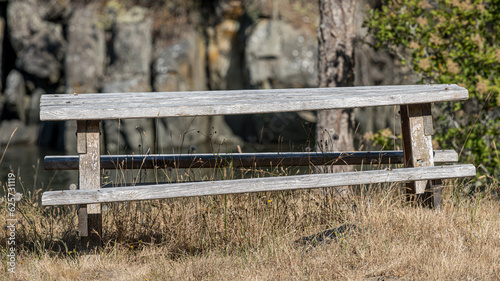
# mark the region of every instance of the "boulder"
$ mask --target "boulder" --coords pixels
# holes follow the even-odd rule
[[[73,6],[70,0],[56,0],[58,1],[50,0],[34,0],[38,5],[40,12],[41,17],[46,20],[51,21],[56,21],[56,20],[64,22],[68,19],[71,14],[73,10]]]
[[[306,29],[298,29],[282,21],[264,19],[257,22],[251,30],[247,39],[247,43],[245,53],[245,62],[248,72],[250,85],[255,88],[283,88],[306,87],[316,87],[318,82],[317,77],[317,44],[315,35]]]
[[[253,19],[263,18],[267,18],[278,17],[281,6],[290,3],[283,3],[286,1],[263,0],[245,0],[245,4],[246,10]]]
[[[237,20],[242,17],[245,11],[244,1],[238,0],[219,0],[213,2],[214,14],[216,21],[220,21],[224,19]]]
[[[35,2],[25,1],[14,1],[8,3],[7,14],[7,18],[11,43],[17,55],[16,66],[19,69],[33,76],[47,81],[51,84],[57,83],[61,75],[62,62],[66,49],[66,44],[62,32],[62,25],[44,21],[41,16],[38,7]]]
[[[65,42],[61,34],[61,31],[56,31],[47,29],[39,32],[29,39],[28,44],[22,52],[18,56],[16,63],[17,68],[33,76],[47,81],[51,84],[56,84],[61,76],[62,64],[61,62],[64,56]],[[54,30],[61,30],[58,28]]]
[[[5,99],[4,107],[2,113],[1,119],[4,120],[18,119],[22,121],[26,121],[26,104],[25,106],[26,89],[24,80],[23,76],[20,72],[16,70],[12,70],[8,75],[6,80]]]
[[[65,60],[65,75],[67,88],[66,93],[92,93],[97,92],[100,87],[100,81],[104,73],[104,68],[106,60],[106,46],[104,38],[104,30],[98,25],[96,15],[96,9],[91,6],[86,6],[75,10],[69,21],[67,29],[68,47]]]
[[[196,34],[192,32],[180,39],[169,44],[165,42],[158,42],[155,52],[155,58],[153,64],[153,84],[154,90],[160,92],[202,90],[206,89],[204,74],[204,61],[202,56],[204,48],[202,44],[198,44],[199,39]],[[199,132],[206,133],[206,128],[210,128],[210,117],[201,116],[196,118],[164,118],[160,119],[155,123],[157,130],[157,134],[160,151],[172,147],[183,151],[183,147],[189,147],[193,145],[198,145],[204,141]]]
[[[206,90],[205,67],[205,49],[202,39],[194,32],[189,32],[182,38],[169,44],[165,42],[158,42],[153,63],[154,90],[163,92],[172,91]],[[241,143],[241,140],[235,136],[225,122],[223,116],[201,116],[194,118],[187,118],[183,117],[175,118],[166,118],[160,119],[155,123],[160,151],[171,148],[178,149],[182,152],[186,152],[191,146],[196,146],[200,148],[198,152],[203,151],[203,145],[212,142],[217,144],[225,141],[230,144]],[[206,148],[211,149],[210,144]]]
[[[101,91],[109,93],[114,92],[147,92],[151,91],[150,80],[150,66],[152,54],[152,20],[146,16],[146,8],[134,7],[126,12],[118,16],[114,25],[110,54],[110,63],[106,70],[106,77]],[[104,122],[103,129],[106,141],[106,151],[112,153],[121,153],[129,151],[137,151],[138,148],[146,150],[154,147],[154,121],[150,119],[128,119],[126,120],[108,120]]]
[[[241,43],[238,38],[238,34],[240,31],[240,24],[238,21],[231,19],[227,19],[213,27],[207,28],[208,40],[208,57],[209,79],[209,83],[212,90],[225,89],[240,89],[244,88],[243,79],[243,68],[241,67],[243,63],[242,57],[243,49]]]
[[[7,23],[9,30],[9,38],[16,53],[19,54],[29,45],[29,41],[32,36],[46,28],[46,24],[43,20],[36,5],[27,1],[9,1],[7,8]]]
[[[149,76],[150,70],[150,64],[152,56],[152,20],[146,16],[146,9],[136,6],[117,18],[113,32],[112,46],[110,51],[111,55],[111,60],[107,70],[107,74],[111,79],[117,80],[126,76],[138,75]]]
[[[19,144],[32,144],[36,143],[38,132],[38,126],[27,126],[20,120],[15,119],[11,120],[5,120],[0,123],[0,146],[10,145]]]
[[[171,91],[206,90],[205,49],[203,39],[193,31],[180,39],[169,44],[165,42],[158,42],[155,48],[153,64],[153,85],[154,91],[164,92]]]
[[[245,51],[245,65],[250,88],[266,89],[273,88],[298,88],[317,87],[317,43],[315,35],[308,29],[295,27],[288,23],[278,20],[260,19],[251,27],[247,31],[248,36],[246,40]],[[244,116],[229,116],[225,118],[233,129],[247,141],[251,143],[267,143],[279,141],[309,141],[311,126],[315,119],[310,117],[311,113],[279,113],[262,115],[252,117]]]

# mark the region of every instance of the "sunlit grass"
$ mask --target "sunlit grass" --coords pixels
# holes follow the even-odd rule
[[[444,203],[440,211],[409,205],[406,201],[402,184],[387,184],[356,187],[344,198],[323,189],[213,196],[103,204],[103,247],[95,252],[87,253],[81,251],[77,234],[77,206],[40,207],[41,190],[26,193],[17,204],[16,249],[18,254],[14,280],[282,280],[392,280],[454,280],[458,279],[495,280],[500,279],[500,206],[498,182],[491,178],[492,183],[487,189],[473,190],[470,182],[463,180],[447,181],[444,190]],[[102,183],[123,184],[129,182],[156,181],[176,182],[293,175],[314,172],[314,167],[299,169],[277,165],[269,168],[256,167],[236,169],[229,163],[209,169],[183,169],[127,170],[119,167],[110,173],[103,173]],[[335,239],[303,245],[295,242],[301,238],[344,225],[355,225],[355,230],[340,235]],[[2,236],[0,243],[2,253],[6,253],[7,236]],[[4,263],[3,278],[11,278]],[[6,225],[5,217],[0,217],[0,224]],[[3,203],[1,212],[7,212]]]
[[[105,204],[103,208],[103,248],[92,254],[78,251],[76,207],[39,207],[38,203],[40,192],[24,197],[17,205],[19,223],[15,233],[19,252],[16,277],[22,280],[161,280],[169,279],[196,280],[212,279],[217,280],[238,279],[242,280],[337,279],[376,280],[380,278],[398,278],[414,280],[449,280],[453,279],[496,280],[500,277],[500,203],[497,197],[498,186],[494,185],[484,192],[468,195],[456,192],[466,182],[452,181],[446,185],[443,208],[439,211],[410,206],[405,202],[401,186],[397,184],[356,188],[351,196],[341,198],[311,190],[260,193]],[[299,238],[337,227],[344,224],[355,224],[356,230],[328,243],[302,246],[294,242]],[[2,238],[1,245],[7,245]]]

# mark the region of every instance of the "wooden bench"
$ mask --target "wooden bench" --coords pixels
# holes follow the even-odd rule
[[[76,94],[43,95],[41,101],[40,120],[45,121],[77,120],[77,156],[46,157],[45,164],[47,169],[79,169],[79,190],[48,191],[43,193],[41,205],[48,206],[79,204],[79,232],[84,245],[99,245],[102,231],[100,203],[254,192],[317,188],[395,182],[407,182],[407,193],[415,195],[438,192],[433,186],[432,180],[475,176],[475,167],[471,165],[455,165],[433,166],[439,162],[456,162],[458,158],[454,151],[433,151],[431,139],[433,132],[431,110],[431,103],[439,102],[467,100],[468,90],[453,84],[447,85],[427,85],[264,90],[192,92]],[[403,151],[318,153],[280,153],[209,155],[184,155],[100,156],[100,120],[117,119],[244,114],[354,108],[359,107],[389,106],[399,104],[403,137]],[[332,174],[317,174],[234,180],[162,184],[101,188],[100,169],[116,169],[119,162],[132,168],[183,167],[211,167],[222,164],[229,160],[234,167],[249,165],[306,165],[404,163],[406,168],[352,172]]]

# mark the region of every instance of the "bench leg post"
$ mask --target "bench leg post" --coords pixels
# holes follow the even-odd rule
[[[403,146],[405,163],[405,167],[429,167],[434,166],[434,161],[432,143],[433,126],[432,124],[431,103],[425,104],[401,105],[400,109],[401,119],[401,124],[403,139]],[[420,202],[427,204],[435,208],[439,208],[441,201],[441,185],[433,185],[429,179],[425,181],[420,181],[408,182],[406,185],[407,197],[408,201],[415,202]]]
[[[425,206],[432,208],[438,209],[441,207],[442,201],[442,188],[443,184],[441,179],[437,179],[439,180],[433,180],[432,179],[430,188],[426,190],[424,197],[424,202]]]
[[[79,154],[79,189],[93,189],[100,188],[100,121],[77,121],[77,150]],[[79,205],[78,217],[79,221],[79,232],[83,249],[88,250],[94,249],[101,246],[102,228],[102,221],[101,208],[100,204]]]

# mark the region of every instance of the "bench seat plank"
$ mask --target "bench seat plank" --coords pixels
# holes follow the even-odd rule
[[[360,152],[310,153],[295,152],[275,153],[260,153],[208,154],[177,155],[167,154],[139,155],[105,155],[101,156],[101,169],[144,169],[165,168],[169,167],[174,168],[209,168],[217,166],[231,166],[235,168],[245,167],[249,168],[253,167],[296,166],[337,165],[385,164],[399,164],[404,163],[404,158],[403,151],[373,151],[371,152]],[[47,170],[78,170],[78,156],[46,156],[44,160],[44,168]],[[458,154],[453,150],[434,150],[434,163],[453,163],[458,162]]]
[[[41,99],[40,117],[41,121],[76,120],[92,120],[194,116],[245,114],[333,109],[427,103],[463,100],[468,99],[468,92],[465,88],[452,84],[442,84],[440,85],[371,86],[357,87],[330,88],[282,89],[217,91],[175,92],[125,93],[77,94],[65,94],[43,95]]]
[[[380,170],[326,174],[318,174],[280,177],[260,178],[218,181],[210,181],[153,185],[80,190],[52,191],[44,192],[42,196],[42,205],[47,206],[132,201],[214,195],[287,190],[317,188],[332,187],[339,186],[411,181],[467,177],[476,175],[476,170],[473,164],[397,169],[391,170]]]

